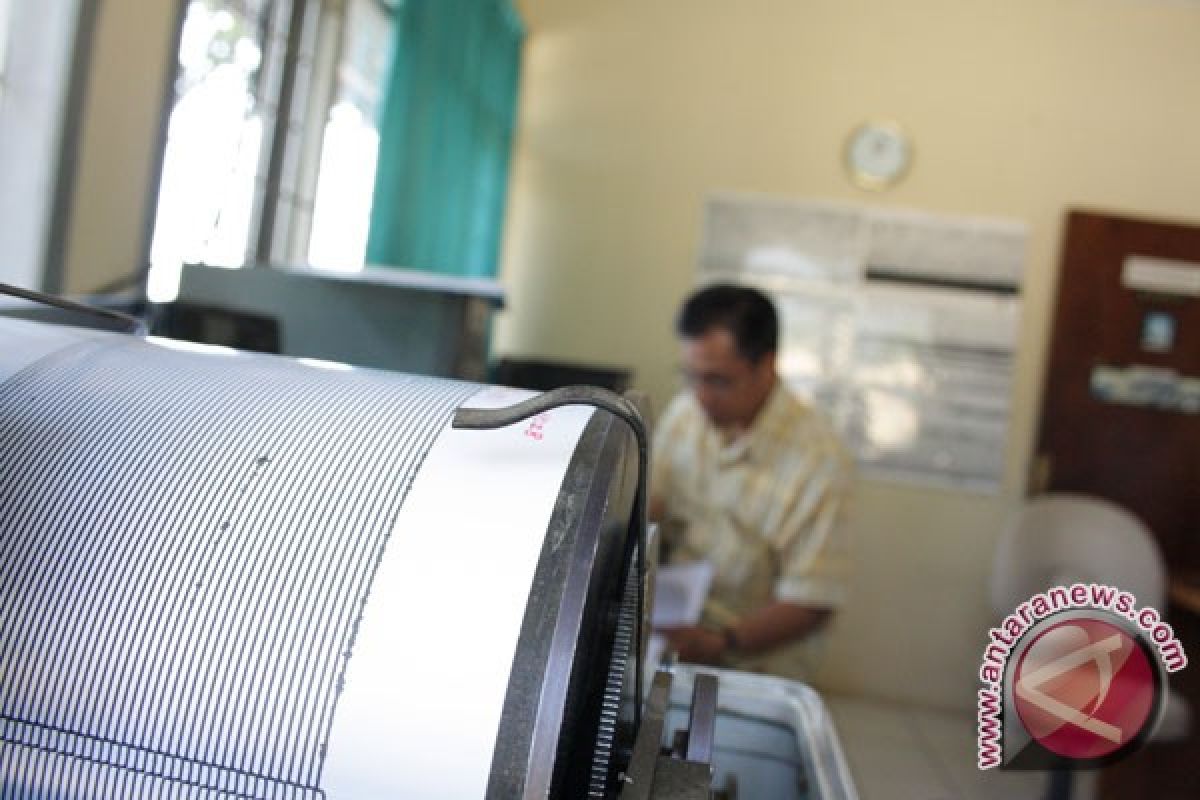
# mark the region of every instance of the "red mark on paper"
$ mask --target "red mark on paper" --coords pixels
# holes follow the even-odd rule
[[[549,413],[541,413],[532,418],[524,430],[524,435],[539,441],[544,438],[546,425],[549,419]]]

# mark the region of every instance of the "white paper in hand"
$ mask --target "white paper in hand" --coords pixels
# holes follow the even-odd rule
[[[657,571],[652,622],[654,628],[670,628],[694,625],[699,622],[712,580],[714,571],[712,564],[706,561],[693,562],[659,567]]]

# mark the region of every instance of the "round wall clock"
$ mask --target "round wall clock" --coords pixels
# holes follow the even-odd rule
[[[885,189],[897,183],[908,172],[912,159],[912,145],[907,135],[898,124],[888,121],[872,121],[861,124],[850,133],[846,141],[844,155],[845,166],[852,181],[862,188],[876,191]]]

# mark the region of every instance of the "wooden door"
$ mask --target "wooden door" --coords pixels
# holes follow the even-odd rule
[[[1073,212],[1068,215],[1041,419],[1035,488],[1083,492],[1107,498],[1139,515],[1158,538],[1174,583],[1186,586],[1200,571],[1200,414],[1164,407],[1128,405],[1113,401],[1104,380],[1136,373],[1200,377],[1200,297],[1185,290],[1191,278],[1200,286],[1200,227],[1086,212]],[[1101,800],[1147,797],[1171,800],[1195,797],[1195,766],[1200,760],[1200,740],[1193,720],[1191,734],[1182,741],[1152,744],[1132,757],[1106,768],[1100,780]],[[1167,616],[1193,663],[1169,681],[1191,707],[1194,720],[1200,719],[1200,609],[1175,601]],[[1171,292],[1139,289],[1128,285],[1130,265],[1166,266],[1169,280],[1184,287]]]
[[[1042,410],[1037,463],[1041,473],[1038,488],[1084,492],[1108,498],[1138,515],[1153,531],[1172,570],[1200,570],[1200,415],[1167,401],[1160,405],[1126,405],[1103,397],[1115,380],[1144,384],[1174,375],[1200,379],[1200,296],[1189,293],[1188,283],[1200,291],[1200,227],[1078,211],[1069,213],[1061,259],[1060,278]],[[1131,268],[1134,282],[1146,284],[1148,275],[1137,268],[1165,274],[1173,288],[1150,291],[1129,286]]]

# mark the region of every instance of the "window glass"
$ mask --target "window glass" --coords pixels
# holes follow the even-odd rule
[[[168,299],[182,263],[200,263],[235,268],[246,263],[252,239],[254,210],[261,169],[264,129],[271,121],[261,78],[272,3],[266,0],[193,0],[187,7],[180,48],[175,102],[171,111],[151,251],[150,299]]]
[[[347,5],[334,98],[325,123],[307,259],[313,266],[350,271],[360,269],[364,262],[379,143],[378,121],[391,49],[391,19],[388,10],[375,0],[351,0]]]

